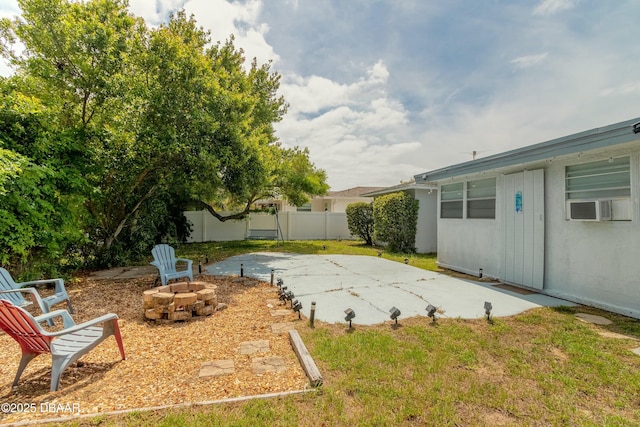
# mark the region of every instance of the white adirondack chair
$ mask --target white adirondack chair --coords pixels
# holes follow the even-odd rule
[[[115,337],[122,359],[126,360],[118,322],[117,314],[107,314],[92,320],[76,325],[67,310],[57,310],[40,316],[34,317],[23,309],[14,305],[7,300],[0,300],[0,328],[18,342],[22,351],[22,355],[12,387],[17,387],[20,376],[30,361],[41,354],[50,353],[52,357],[52,366],[50,391],[58,390],[61,376],[64,370],[72,363],[77,360],[111,335]],[[38,323],[42,321],[49,320],[55,317],[62,317],[64,329],[56,332],[47,332]],[[20,290],[0,291],[3,296]],[[95,326],[102,323],[103,327]]]
[[[162,285],[166,285],[168,281],[180,278],[188,278],[190,282],[193,282],[192,260],[181,258],[176,258],[174,248],[165,244],[157,245],[152,249],[152,253],[154,260],[151,264],[159,269],[159,275]],[[186,269],[177,271],[177,262],[182,262],[186,263]]]

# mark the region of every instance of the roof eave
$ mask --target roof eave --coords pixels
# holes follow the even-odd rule
[[[526,164],[547,159],[566,155],[625,143],[640,139],[640,134],[635,133],[635,126],[640,121],[640,117],[615,124],[578,133],[494,155],[415,175],[416,182],[435,182],[443,179],[522,164]]]

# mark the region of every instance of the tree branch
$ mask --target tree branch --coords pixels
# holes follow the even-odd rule
[[[131,211],[127,213],[117,226],[115,231],[105,240],[105,245],[108,249],[113,242],[118,236],[131,216],[139,209],[143,202],[149,198],[155,191],[157,187],[154,186],[142,197]]]

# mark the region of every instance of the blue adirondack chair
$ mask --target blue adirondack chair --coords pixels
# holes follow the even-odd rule
[[[174,248],[165,244],[156,245],[152,250],[152,254],[155,260],[151,264],[159,269],[159,275],[162,285],[166,285],[168,281],[180,278],[188,278],[190,282],[193,282],[192,260],[181,258],[176,258]],[[185,270],[177,271],[177,262],[183,262],[187,264]]]
[[[110,336],[113,335],[118,345],[122,359],[125,360],[125,354],[116,314],[107,314],[92,320],[76,325],[67,310],[57,310],[34,318],[30,313],[6,300],[0,300],[0,328],[18,342],[22,351],[22,355],[12,387],[17,387],[19,379],[29,362],[40,354],[51,353],[52,357],[52,366],[50,391],[58,390],[61,376],[64,370],[70,365]],[[55,332],[47,332],[38,323],[55,317],[61,317],[65,329]],[[1,296],[19,292],[17,289],[9,291],[0,291]],[[96,326],[103,323],[102,327]]]
[[[70,299],[65,288],[63,279],[59,278],[55,279],[48,279],[17,283],[13,279],[9,272],[5,269],[0,267],[0,290],[4,291],[13,290],[23,290],[20,292],[12,292],[0,295],[0,299],[5,299],[20,307],[29,307],[34,301],[44,313],[49,313],[53,305],[66,301],[68,310],[72,315],[74,312]],[[52,283],[56,286],[52,295],[42,298],[33,286]],[[33,302],[25,299],[23,293],[28,293],[31,295]],[[48,324],[53,325],[51,318]]]

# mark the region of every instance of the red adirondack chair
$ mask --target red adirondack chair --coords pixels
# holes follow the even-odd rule
[[[118,318],[116,314],[107,314],[92,320],[76,325],[69,313],[65,310],[56,310],[40,316],[35,317],[25,310],[14,305],[10,301],[0,299],[0,328],[18,342],[22,350],[22,357],[12,386],[17,387],[20,376],[29,362],[40,354],[52,353],[51,391],[58,391],[61,374],[70,364],[77,360],[111,335],[117,340],[122,360],[126,360],[118,323]],[[59,316],[63,321],[64,329],[56,332],[45,331],[38,323]],[[94,326],[103,323],[102,327]],[[1,291],[4,293],[13,291]]]

